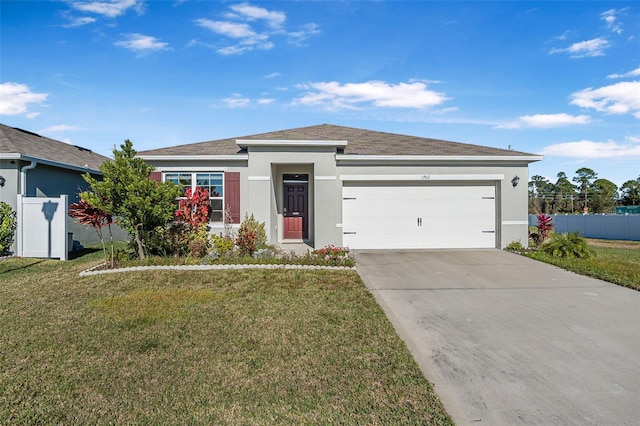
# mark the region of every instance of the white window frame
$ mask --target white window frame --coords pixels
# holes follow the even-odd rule
[[[223,171],[215,170],[200,170],[196,171],[186,170],[174,170],[170,171],[162,171],[162,182],[169,181],[166,177],[173,175],[177,175],[179,181],[181,175],[189,175],[191,182],[190,190],[194,191],[197,186],[197,175],[207,174],[209,175],[213,174],[220,175],[221,179],[221,191],[222,195],[217,197],[212,196],[211,191],[209,194],[209,203],[210,207],[209,218],[209,223],[223,223],[224,218],[225,194],[224,188],[225,186],[225,174]],[[222,208],[220,209],[213,209],[212,200],[220,200]],[[219,220],[212,220],[215,212],[220,212]],[[182,196],[177,198],[178,200],[182,199],[186,199],[186,197]],[[173,179],[169,180],[173,182]]]

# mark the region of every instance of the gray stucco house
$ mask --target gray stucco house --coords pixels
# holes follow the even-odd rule
[[[70,195],[70,202],[75,202],[75,195],[80,187],[84,188],[88,186],[81,175],[88,172],[96,176],[100,175],[99,167],[103,162],[111,159],[87,149],[45,137],[29,131],[0,124],[0,175],[4,183],[0,188],[0,200],[10,204],[15,211],[16,207],[16,196],[20,194],[31,197],[55,197],[65,194]]]
[[[45,137],[29,131],[0,124],[0,201],[8,203],[14,211],[18,211],[18,194],[27,197],[57,197],[67,194],[69,203],[76,202],[79,188],[86,189],[88,185],[81,176],[87,172],[95,176],[101,175],[99,168],[102,163],[111,159],[87,149]],[[75,233],[75,239],[84,244],[93,244],[97,242],[94,230],[86,230],[83,226],[77,225],[69,218],[67,227],[69,231]],[[20,243],[18,234],[13,248],[13,252]],[[30,232],[29,224],[24,224],[23,232]]]
[[[528,242],[527,198],[528,164],[543,159],[539,155],[481,146],[325,124],[138,152],[138,156],[157,168],[152,177],[160,181],[172,181],[185,187],[203,186],[209,189],[211,200],[211,227],[222,231],[223,209],[229,208],[234,223],[239,223],[245,213],[254,214],[257,220],[265,222],[269,242],[276,243],[304,241],[317,248],[330,244],[358,249],[473,248],[502,248],[514,241]]]

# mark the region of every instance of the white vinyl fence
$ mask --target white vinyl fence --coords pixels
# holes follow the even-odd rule
[[[631,240],[640,241],[640,215],[572,215],[559,214],[555,215],[551,215],[555,224],[555,232],[578,232],[588,238],[593,238],[613,240]],[[536,226],[537,220],[536,215],[529,215],[529,226]]]
[[[62,195],[56,198],[28,197],[18,195],[17,210],[17,255],[21,257],[50,258],[68,259],[67,211],[68,207],[68,195]]]

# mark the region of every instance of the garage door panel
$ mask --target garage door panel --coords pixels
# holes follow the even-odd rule
[[[464,186],[450,185],[431,186],[427,185],[396,185],[362,185],[344,186],[343,191],[343,244],[353,248],[370,248],[374,249],[393,248],[485,248],[495,247],[495,187],[491,185],[468,185]]]

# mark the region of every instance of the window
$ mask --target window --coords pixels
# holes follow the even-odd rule
[[[224,200],[224,184],[223,173],[207,173],[197,172],[191,173],[181,172],[179,173],[164,173],[164,179],[182,187],[183,195],[186,188],[191,188],[192,192],[197,187],[208,190],[209,194],[210,204],[209,221],[214,222],[223,222]]]

